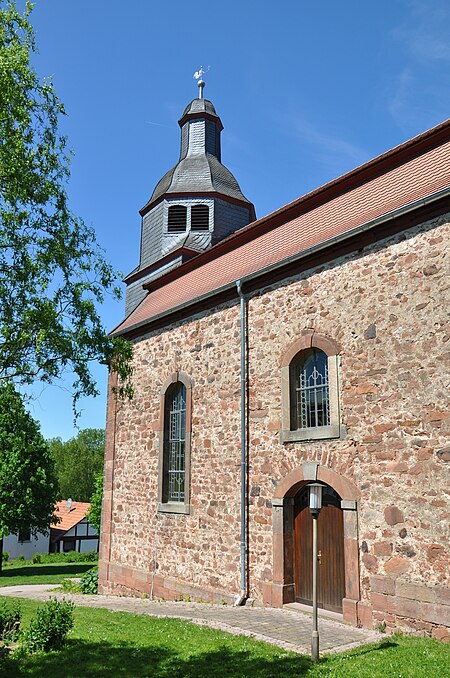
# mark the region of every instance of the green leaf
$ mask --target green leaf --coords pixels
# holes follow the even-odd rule
[[[96,394],[97,388],[89,367],[92,361],[106,362],[119,373],[119,396],[131,396],[131,344],[111,339],[101,323],[98,308],[107,294],[117,298],[117,274],[105,259],[92,230],[69,209],[66,188],[69,176],[70,154],[67,150],[67,139],[58,132],[59,121],[64,112],[64,106],[55,93],[51,79],[41,79],[31,65],[30,55],[35,49],[35,37],[28,19],[33,6],[28,2],[22,15],[12,1],[0,5],[0,349],[0,379],[28,384],[38,379],[48,383],[59,377],[67,367],[74,373],[73,392],[75,406],[80,396]]]

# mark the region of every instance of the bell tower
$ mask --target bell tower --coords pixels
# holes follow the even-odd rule
[[[140,257],[139,265],[126,278],[126,315],[133,311],[146,295],[143,285],[155,279],[218,242],[255,219],[254,205],[244,197],[234,175],[221,163],[221,135],[223,125],[211,101],[203,98],[204,83],[201,69],[198,84],[199,96],[188,104],[179,121],[181,132],[180,156],[177,164],[160,179],[147,203],[140,211],[142,222]]]

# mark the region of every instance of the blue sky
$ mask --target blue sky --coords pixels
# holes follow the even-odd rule
[[[51,77],[68,113],[61,126],[75,152],[69,189],[72,209],[96,230],[98,239],[111,263],[125,275],[138,263],[140,224],[138,210],[147,202],[157,181],[179,158],[179,129],[177,121],[188,102],[198,94],[192,73],[202,64],[212,66],[206,77],[205,97],[212,100],[223,122],[222,159],[238,180],[245,195],[254,202],[258,218],[449,117],[450,101],[450,4],[443,0],[380,0],[370,3],[353,0],[255,2],[230,0],[224,3],[153,2],[149,0],[37,0],[32,16],[40,52],[32,59],[39,74]],[[64,380],[59,385],[37,387],[30,411],[41,423],[44,436],[68,438],[74,434],[70,395]],[[80,427],[104,427],[106,374],[103,368],[95,369],[103,395],[84,401]],[[106,326],[112,329],[123,317],[123,304],[109,301],[99,310]]]

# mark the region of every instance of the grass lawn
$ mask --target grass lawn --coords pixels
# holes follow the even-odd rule
[[[3,565],[3,569],[0,575],[0,587],[17,585],[32,584],[58,584],[64,579],[70,577],[79,577],[97,564],[92,562],[64,563],[33,564],[25,561],[22,565],[16,561],[9,565]]]
[[[298,676],[344,678],[406,678],[445,677],[449,675],[449,646],[433,640],[398,636],[387,636],[382,642],[339,655],[329,655],[313,666],[308,657],[293,654],[243,636],[234,636],[217,630],[200,627],[185,621],[161,619],[91,608],[75,608],[75,625],[66,648],[62,651],[25,658],[18,661],[7,660],[2,669],[0,663],[0,674],[12,678],[19,676],[62,678],[75,678],[113,676],[135,678],[146,676],[154,678],[222,678],[232,676],[251,678],[277,678]],[[24,626],[37,606],[37,602],[23,600]]]

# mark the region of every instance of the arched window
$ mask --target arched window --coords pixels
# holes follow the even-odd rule
[[[165,399],[164,460],[165,469],[164,476],[163,499],[167,502],[184,502],[185,497],[186,429],[186,387],[180,382],[176,382],[167,390]]]
[[[189,485],[190,457],[192,382],[184,372],[174,372],[167,380],[161,390],[161,413],[159,483],[159,510],[163,512],[180,513],[189,513]]]
[[[328,375],[328,356],[319,349],[312,348],[301,352],[295,357],[290,366],[291,403],[291,430],[330,426],[329,386]]]
[[[286,348],[281,358],[282,429],[281,434],[281,442],[290,442],[342,437],[345,433],[345,427],[340,424],[338,376],[338,354],[340,349],[336,343],[327,337],[309,331]]]

